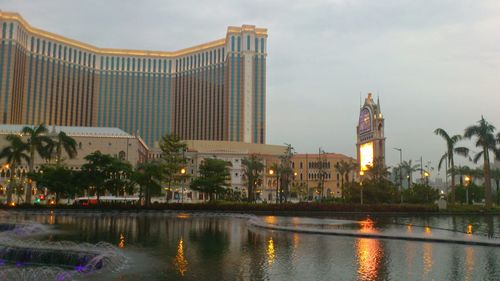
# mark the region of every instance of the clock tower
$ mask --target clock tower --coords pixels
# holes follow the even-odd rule
[[[368,92],[368,95],[365,99],[364,103],[360,109],[359,120],[357,127],[357,156],[359,171],[366,171],[370,165],[374,165],[375,160],[380,164],[385,165],[385,147],[384,124],[384,118],[381,112],[380,103],[377,97],[377,103],[373,102],[372,94]]]

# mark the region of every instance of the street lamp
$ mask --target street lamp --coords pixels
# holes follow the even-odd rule
[[[360,202],[362,206],[363,203],[363,180],[364,172],[362,169],[359,173],[360,177]]]
[[[182,203],[183,203],[184,195],[184,183],[183,181],[182,186],[181,202]],[[183,177],[186,173],[186,169],[185,168],[181,168],[180,172],[182,179]],[[183,178],[182,180],[184,180]]]
[[[469,203],[469,199],[468,192],[469,188],[468,188],[471,181],[471,177],[469,176],[465,176],[464,180],[465,180],[466,196],[466,202],[467,206]]]
[[[400,187],[400,199],[401,203],[403,203],[402,186],[402,148],[393,148],[398,151],[399,151],[400,155],[400,160],[399,171],[400,183],[399,181]]]
[[[429,182],[429,178],[430,174],[426,171],[424,171],[425,182],[428,186]]]

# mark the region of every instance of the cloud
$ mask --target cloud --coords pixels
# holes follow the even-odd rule
[[[269,28],[267,104],[268,143],[292,143],[300,152],[314,152],[320,146],[327,150],[355,156],[355,127],[359,110],[359,95],[370,91],[379,94],[386,119],[387,155],[390,163],[399,163],[399,153],[390,149],[395,146],[403,148],[405,159],[418,159],[422,154],[426,162],[429,158],[435,166],[444,148],[442,141],[431,133],[437,127],[443,127],[453,133],[462,133],[464,128],[478,120],[482,113],[500,128],[500,82],[500,49],[498,45],[498,27],[500,23],[500,2],[493,0],[478,1],[466,0],[419,1],[404,0],[264,1],[194,1],[116,1],[32,1],[4,0],[1,9],[19,12],[34,26],[102,47],[163,50],[174,50],[224,37],[228,25],[253,24]]]

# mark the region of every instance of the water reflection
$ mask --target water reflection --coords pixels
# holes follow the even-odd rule
[[[271,265],[273,264],[276,257],[275,255],[275,251],[274,242],[272,237],[270,237],[268,241],[267,250],[268,264]]]
[[[383,253],[381,248],[381,244],[380,240],[374,239],[365,238],[357,239],[356,245],[358,268],[358,280],[369,281],[375,280],[379,280],[381,261],[383,257]]]
[[[312,235],[282,231],[267,231],[259,228],[249,227],[246,220],[225,216],[213,216],[191,215],[187,218],[179,213],[161,215],[157,214],[113,213],[67,214],[56,211],[50,214],[55,218],[50,220],[48,211],[40,214],[25,213],[16,214],[14,218],[27,219],[45,224],[54,223],[53,241],[65,240],[94,243],[105,241],[126,249],[124,253],[129,255],[132,266],[128,272],[118,272],[109,278],[99,275],[85,280],[105,280],[118,281],[118,275],[125,276],[122,280],[162,280],[166,281],[187,280],[291,281],[308,280],[322,281],[333,280],[360,280],[365,281],[388,280],[500,280],[500,255],[498,248],[460,245],[448,243],[426,243],[411,241],[399,241],[387,239],[354,238],[323,235]],[[390,231],[411,232],[420,235],[440,235],[443,228],[453,229],[451,217],[441,217],[425,220],[414,217],[403,219]],[[462,235],[469,230],[475,235],[485,236],[491,228],[498,237],[500,216],[490,218],[479,217],[475,222],[468,218],[457,218],[456,232]],[[376,222],[367,219],[353,225],[358,233],[371,233],[385,230],[380,218],[376,218]],[[268,223],[300,224],[304,219],[269,216],[262,218]],[[395,217],[385,218],[388,226]],[[365,219],[356,217],[351,220]]]
[[[118,246],[118,247],[123,249],[124,247],[125,249],[125,237],[123,233],[120,233],[119,241]]]
[[[184,276],[188,269],[188,262],[184,254],[184,243],[182,238],[181,238],[178,243],[176,257],[175,255],[174,265],[176,269],[180,276]]]
[[[470,246],[467,246],[465,249],[465,276],[464,280],[468,281],[469,280],[474,280],[473,274],[475,261],[474,252],[474,248]]]
[[[432,243],[423,243],[423,258],[422,256],[423,264],[423,272],[424,280],[427,280],[429,272],[431,272],[433,265],[433,252]]]

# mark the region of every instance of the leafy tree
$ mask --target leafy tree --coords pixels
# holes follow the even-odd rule
[[[211,201],[215,200],[217,195],[225,193],[226,189],[229,185],[230,177],[229,169],[230,163],[223,160],[217,159],[205,158],[200,165],[199,170],[199,176],[192,181],[190,185],[191,189],[206,193],[208,193]]]
[[[148,162],[139,164],[133,174],[133,181],[137,183],[140,187],[140,198],[142,198],[144,193],[145,205],[151,205],[151,197],[155,195],[160,195],[162,186],[161,183],[164,179],[164,170],[163,163],[159,161],[152,161]]]
[[[161,157],[163,164],[162,166],[164,175],[163,179],[167,184],[169,189],[174,185],[179,183],[185,176],[180,173],[181,169],[186,167],[186,160],[185,153],[187,149],[187,145],[181,141],[180,137],[174,134],[168,134],[163,136],[160,142],[160,148],[162,152]]]
[[[60,197],[63,196],[67,198],[73,197],[79,193],[78,186],[76,182],[80,180],[80,177],[76,177],[76,171],[72,171],[61,165],[43,165],[39,172],[28,173],[29,178],[37,183],[38,187],[42,187],[47,188],[50,192],[55,193],[56,197],[56,202],[59,202]]]
[[[24,161],[29,162],[31,157],[26,153],[28,150],[28,145],[23,141],[19,135],[10,134],[6,136],[6,140],[10,143],[0,151],[0,160],[5,158],[10,170],[10,180],[9,185],[7,188],[7,203],[12,202],[12,193],[14,186],[16,171],[17,167]]]
[[[409,188],[403,191],[403,197],[405,202],[423,204],[428,203],[432,203],[438,199],[439,199],[439,190],[433,188],[428,185],[416,184]]]
[[[482,116],[481,120],[477,121],[477,125],[468,126],[465,130],[464,137],[468,139],[475,137],[477,140],[475,144],[477,148],[478,147],[482,149],[482,150],[474,156],[474,162],[477,163],[482,156],[483,158],[484,181],[485,191],[486,207],[491,209],[492,205],[491,175],[490,166],[490,151],[494,153],[497,157],[500,156],[500,151],[496,147],[496,142],[494,134],[495,128],[492,124],[488,123]]]
[[[397,188],[393,183],[386,179],[379,181],[370,178],[366,178],[360,183],[351,183],[349,187],[346,190],[346,194],[345,201],[353,203],[360,203],[361,189],[363,190],[363,202],[369,204],[394,203],[399,201],[399,194]]]
[[[287,202],[289,196],[290,188],[290,184],[293,178],[293,171],[291,167],[291,159],[294,153],[294,149],[290,144],[286,144],[286,149],[284,154],[280,156],[280,170],[281,174],[280,191],[281,195],[279,198],[280,203],[284,201]]]
[[[457,194],[457,200],[461,203],[467,203],[466,200],[467,196],[466,195],[468,189],[469,204],[471,204],[474,202],[482,202],[485,197],[485,189],[481,186],[479,186],[473,183],[472,183],[467,186],[462,185],[458,185],[456,190]]]
[[[105,183],[105,189],[115,196],[122,194],[124,194],[126,187],[132,185],[131,181],[132,167],[128,162],[112,157],[110,165],[106,168],[106,173],[108,177]]]
[[[439,162],[438,166],[438,170],[440,170],[444,161],[447,161],[449,167],[451,167],[451,203],[454,203],[455,199],[455,175],[454,166],[455,168],[454,159],[454,154],[463,155],[461,156],[467,157],[469,153],[469,149],[465,147],[456,147],[457,143],[462,139],[462,135],[458,135],[450,136],[443,128],[439,128],[434,131],[436,135],[440,136],[444,139],[446,146],[446,151],[442,156]]]
[[[251,203],[255,201],[255,191],[258,185],[262,180],[262,173],[264,169],[264,165],[260,158],[257,155],[253,154],[250,157],[242,159],[243,171],[243,175],[246,181],[248,193],[248,199]]]
[[[100,202],[100,196],[107,190],[115,194],[117,194],[120,189],[125,187],[130,184],[130,178],[131,168],[130,164],[106,154],[102,154],[99,150],[88,155],[84,158],[87,162],[82,167],[82,175],[88,182],[86,183],[87,187],[94,187],[98,205]]]
[[[47,149],[52,143],[51,138],[46,135],[48,131],[47,127],[43,124],[34,127],[26,126],[21,131],[22,135],[27,136],[27,142],[30,159],[29,162],[29,172],[33,172],[34,170],[35,152],[42,158],[48,158],[49,154]],[[32,184],[30,183],[26,191],[26,203],[31,204],[31,194]]]

